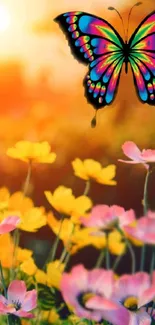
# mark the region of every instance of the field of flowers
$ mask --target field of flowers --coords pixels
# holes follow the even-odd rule
[[[118,205],[94,204],[89,194],[91,188],[95,182],[109,186],[117,186],[115,179],[116,169],[115,165],[102,166],[99,162],[92,159],[82,160],[77,158],[72,162],[73,174],[84,182],[85,186],[84,192],[80,196],[75,197],[71,188],[60,185],[53,192],[45,191],[45,196],[50,205],[50,213],[42,206],[36,207],[31,198],[27,195],[34,166],[38,164],[53,164],[57,158],[56,153],[52,152],[48,142],[40,142],[19,141],[5,153],[12,159],[18,159],[27,165],[27,176],[24,183],[23,190],[10,194],[9,190],[4,187],[0,189],[0,275],[1,279],[0,306],[0,324],[40,324],[75,325],[79,324],[145,325],[154,324],[155,313],[154,309],[155,289],[155,253],[154,249],[155,241],[155,212],[150,210],[148,199],[148,180],[153,171],[155,159],[155,150],[148,149],[141,151],[133,141],[127,141],[122,146],[123,153],[130,159],[126,160],[120,159],[120,164],[141,164],[146,172],[142,204],[144,210],[143,215],[138,220],[133,209],[127,210]],[[20,247],[21,231],[28,232],[36,232],[46,224],[56,234],[42,269],[38,267],[33,257],[33,251]],[[98,251],[98,257],[94,264],[93,269],[89,270],[81,263],[72,266],[72,257],[80,250],[90,245],[95,247]],[[130,268],[126,274],[119,274],[118,269],[119,264],[125,257],[127,253],[130,260]],[[137,263],[135,252],[136,246],[141,250],[141,260]],[[60,241],[64,244],[60,254],[59,259],[55,258]],[[149,252],[151,257],[149,265],[146,265],[146,256]]]

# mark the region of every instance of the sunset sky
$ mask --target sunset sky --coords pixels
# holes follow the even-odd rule
[[[17,59],[23,62],[26,68],[26,74],[33,76],[37,75],[42,67],[47,67],[52,70],[51,78],[52,80],[52,84],[58,85],[61,77],[63,83],[65,75],[68,74],[68,81],[71,80],[76,83],[76,79],[83,74],[86,68],[82,65],[77,64],[76,60],[73,58],[67,45],[63,34],[53,20],[57,15],[66,11],[76,10],[80,10],[94,13],[104,17],[106,10],[106,18],[117,27],[119,32],[122,33],[122,28],[120,20],[115,13],[107,10],[107,6],[114,6],[123,13],[123,10],[130,2],[129,9],[136,1],[108,0],[95,0],[91,1],[75,0],[74,1],[66,0],[55,1],[51,0],[28,0],[24,1],[18,0],[0,0],[0,60]],[[49,28],[51,27],[50,33],[35,33],[33,27],[43,23],[47,21]],[[143,12],[145,9],[141,7]],[[70,68],[68,72],[68,67]],[[136,8],[135,15],[137,10]]]

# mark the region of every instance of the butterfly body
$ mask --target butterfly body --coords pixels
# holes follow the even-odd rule
[[[89,65],[89,71],[84,80],[84,84],[86,91],[86,96],[89,102],[93,104],[96,110],[112,103],[116,95],[117,91],[123,64],[125,64],[125,71],[127,75],[129,64],[131,67],[134,82],[139,99],[144,103],[155,105],[155,11],[148,15],[137,28],[129,40],[125,42],[112,25],[105,20],[88,13],[73,11],[61,15],[56,18],[56,20],[64,30],[74,55],[81,61],[88,65]]]

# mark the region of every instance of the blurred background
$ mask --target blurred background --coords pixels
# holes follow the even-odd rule
[[[145,172],[144,167],[121,164],[116,161],[123,157],[121,146],[126,140],[132,140],[141,148],[155,148],[155,107],[141,104],[135,92],[131,71],[126,76],[123,68],[118,93],[116,99],[112,105],[104,108],[98,112],[96,129],[92,129],[90,123],[94,113],[93,107],[89,104],[84,96],[83,80],[88,68],[76,60],[72,55],[64,34],[53,20],[56,16],[64,12],[74,10],[85,11],[107,19],[118,31],[123,38],[123,31],[120,19],[114,11],[108,11],[108,6],[113,6],[118,9],[123,17],[126,27],[128,14],[131,6],[135,4],[136,0],[61,0],[57,1],[47,0],[0,0],[0,186],[6,186],[13,192],[21,189],[26,175],[27,166],[19,161],[6,157],[6,149],[20,140],[42,141],[47,140],[51,145],[51,150],[57,152],[57,161],[51,165],[39,165],[34,168],[32,178],[32,191],[31,195],[36,205],[44,205],[48,211],[50,208],[44,196],[43,190],[54,190],[57,186],[62,184],[72,188],[75,195],[81,195],[84,188],[84,182],[73,175],[71,161],[77,157],[82,159],[91,158],[99,161],[105,166],[112,163],[117,164],[117,177],[118,185],[113,187],[94,184],[90,192],[91,197],[95,203],[118,204],[123,206],[127,209],[134,208],[139,217],[142,213],[142,201]],[[144,0],[142,5],[135,8],[131,17],[129,32],[130,36],[142,19],[154,9],[154,0]],[[149,195],[152,208],[155,208],[154,198],[155,194],[155,175],[152,174],[149,185]],[[44,228],[34,235],[25,235],[44,240],[51,235],[51,230]]]

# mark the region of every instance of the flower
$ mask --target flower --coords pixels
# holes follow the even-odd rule
[[[20,222],[20,218],[16,216],[9,216],[5,218],[0,224],[0,235],[13,231]]]
[[[29,141],[20,141],[16,143],[14,147],[8,149],[7,151],[7,155],[13,158],[21,160],[25,162],[45,163],[52,163],[54,162],[56,158],[56,154],[52,152],[50,152],[50,147],[49,143],[45,141],[40,143],[38,142],[34,143]]]
[[[79,217],[82,215],[92,207],[92,203],[90,199],[86,196],[82,196],[75,198],[75,197],[72,193],[72,189],[68,188],[64,186],[60,186],[54,191],[53,195],[50,191],[45,191],[45,195],[48,201],[57,211],[66,216],[71,216],[71,220],[76,223],[80,222],[78,221]]]
[[[104,168],[102,166],[100,163],[92,159],[86,159],[83,161],[82,161],[78,158],[76,158],[72,163],[73,168],[76,176],[86,180],[92,179],[99,183],[107,185],[116,185],[116,181],[112,179],[115,177],[116,171],[116,166],[114,165],[110,165]]]
[[[24,281],[17,280],[13,280],[10,284],[7,291],[7,300],[4,296],[0,295],[0,301],[3,305],[5,311],[6,306],[11,306],[13,309],[10,313],[15,315],[19,317],[32,318],[34,317],[32,313],[29,313],[29,311],[34,310],[32,309],[36,308],[37,302],[37,293],[35,289],[32,290],[27,292],[26,290],[26,286]]]
[[[10,268],[12,267],[13,259],[13,253],[14,247],[12,238],[10,234],[11,233],[7,233],[0,236],[0,258],[2,266],[3,267]],[[9,255],[9,259],[8,257]]]
[[[125,155],[131,159],[132,160],[125,160],[119,159],[119,161],[126,163],[133,164],[137,164],[141,163],[142,164],[148,169],[149,165],[147,164],[150,163],[155,162],[155,150],[147,149],[148,150],[143,149],[141,152],[140,150],[135,143],[131,141],[126,141],[122,146],[123,151]]]
[[[21,214],[21,223],[19,224],[19,228],[22,230],[30,232],[35,232],[42,227],[46,225],[47,221],[46,214],[45,216],[44,208],[42,207],[34,207],[27,211],[23,214]]]
[[[9,190],[5,187],[1,187],[0,190],[0,211],[2,211],[8,208],[8,203],[10,195]]]
[[[49,286],[52,286],[58,289],[60,288],[60,283],[62,278],[62,274],[64,270],[65,264],[60,262],[59,260],[54,260],[56,261],[47,264],[47,282]]]
[[[87,306],[91,297],[102,296],[103,302],[103,307],[102,311],[105,310],[113,310],[117,308],[115,303],[110,300],[113,291],[114,281],[114,275],[112,271],[96,269],[89,271],[86,270],[83,265],[78,265],[72,268],[71,273],[64,273],[62,277],[61,286],[61,290],[63,297],[67,304],[73,307],[75,312],[77,316],[98,321],[102,319],[102,312],[94,309],[92,304],[91,309]]]
[[[59,318],[59,316],[57,312],[55,311],[57,310],[52,309],[49,311],[42,311],[42,319],[46,321],[48,321],[48,323],[56,325],[54,324],[58,324]]]
[[[37,282],[37,283],[46,284],[47,282],[47,274],[43,271],[39,269],[38,268],[35,274],[35,278]]]
[[[147,273],[143,272],[137,272],[137,273],[130,275],[124,275],[122,276],[116,281],[113,295],[113,299],[122,305],[127,310],[129,317],[129,324],[134,324],[139,325],[148,324],[148,325],[152,322],[150,317],[143,307],[153,300],[155,297],[155,285],[153,285],[152,286],[150,277]]]
[[[147,215],[142,217],[138,219],[135,225],[129,225],[125,227],[125,230],[127,234],[143,242],[144,243],[155,245],[155,212],[149,211],[148,211]]]
[[[125,225],[127,225],[131,223],[135,220],[135,215],[133,210],[132,209],[125,211],[122,207],[115,205],[110,206],[106,205],[97,205],[92,208],[92,209],[91,213],[86,216],[88,217],[81,217],[80,219],[83,224],[88,227],[95,227],[98,229],[97,233],[102,235],[102,231],[106,230],[110,230],[118,227],[123,229]]]
[[[69,219],[60,220],[60,221],[55,218],[52,213],[49,213],[47,217],[47,222],[50,227],[57,236],[59,233],[59,237],[64,243],[65,246],[67,243],[71,238],[74,230],[75,233],[77,228],[78,230],[79,228],[79,226],[77,225],[74,226],[73,222]]]
[[[37,270],[37,267],[35,263],[34,262],[33,258],[31,257],[29,257],[29,258],[25,260],[21,265],[20,263],[20,270],[27,274],[27,275],[31,276],[35,274]]]

